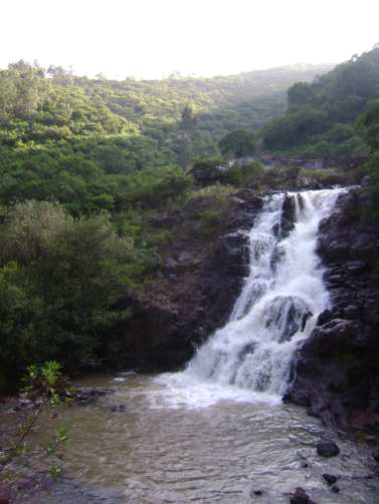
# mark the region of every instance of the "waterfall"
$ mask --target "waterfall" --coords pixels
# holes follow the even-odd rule
[[[325,190],[271,195],[266,197],[263,209],[249,233],[250,271],[227,324],[216,332],[198,351],[183,373],[162,375],[161,381],[182,389],[181,401],[190,400],[193,387],[204,396],[204,385],[215,400],[231,395],[231,391],[250,391],[254,397],[281,397],[289,383],[291,365],[297,348],[310,334],[320,313],[329,306],[329,296],[323,280],[324,270],[316,253],[317,235],[320,221],[331,214],[338,196],[344,189]],[[286,197],[292,198],[294,221],[293,229],[286,233],[282,231],[283,205]]]

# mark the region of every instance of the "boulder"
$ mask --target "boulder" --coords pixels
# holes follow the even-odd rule
[[[337,482],[338,478],[336,476],[332,475],[325,473],[327,474],[323,474],[322,476],[328,486],[332,486],[333,485]]]
[[[336,456],[340,453],[340,451],[336,443],[332,441],[324,441],[317,444],[317,451],[318,455],[323,457],[328,458]]]
[[[290,495],[290,504],[316,504],[314,501],[313,502],[303,488],[299,487],[298,487],[293,494]]]
[[[263,490],[258,489],[256,490],[251,490],[250,495],[252,496],[256,496],[258,497],[263,496],[264,492]]]

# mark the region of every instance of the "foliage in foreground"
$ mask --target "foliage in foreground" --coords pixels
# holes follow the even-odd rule
[[[25,455],[29,450],[28,438],[33,432],[42,413],[47,412],[61,404],[70,402],[70,391],[61,370],[62,366],[57,361],[48,361],[40,366],[34,364],[29,366],[23,379],[24,385],[23,396],[27,398],[32,397],[32,400],[26,399],[27,403],[33,407],[19,426],[19,432],[11,447],[7,450],[6,455],[0,458],[0,475],[4,474],[9,465],[19,456]],[[67,440],[67,431],[63,426],[55,430],[54,435],[45,445],[43,452],[44,457],[55,452],[58,446]],[[50,467],[49,471],[52,476],[56,476],[60,474],[61,470],[59,466],[54,465]],[[58,416],[56,413],[53,418]]]

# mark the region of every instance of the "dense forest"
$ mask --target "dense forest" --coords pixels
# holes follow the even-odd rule
[[[285,116],[274,120],[265,127],[263,133],[263,145],[267,150],[307,158],[338,158],[343,159],[368,155],[369,148],[364,139],[364,133],[360,128],[359,118],[370,101],[379,98],[379,47],[375,46],[372,50],[359,56],[355,55],[348,61],[337,66],[331,71],[317,78],[311,83],[299,82],[294,84],[288,91],[288,109]]]
[[[176,165],[187,166],[192,159],[218,155],[220,151],[218,141],[229,132],[242,127],[255,130],[285,110],[285,92],[288,86],[300,79],[310,80],[324,67],[298,67],[209,79],[172,79],[160,81],[121,81],[93,80],[77,77],[60,67],[51,67],[46,71],[36,65],[19,62],[0,72],[0,167],[2,174],[0,201],[6,205],[13,199],[52,199],[60,201],[73,210],[90,212],[95,207],[113,210],[125,206],[120,200],[122,191],[115,189],[126,184],[125,176],[136,171],[153,169]]]

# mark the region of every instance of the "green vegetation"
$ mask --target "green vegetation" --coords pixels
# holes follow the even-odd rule
[[[356,126],[356,122],[370,100],[379,98],[379,46],[375,46],[371,51],[364,53],[360,56],[354,55],[350,61],[339,65],[332,71],[316,79],[310,84],[299,82],[293,85],[288,92],[288,110],[286,115],[269,123],[263,130],[263,145],[269,150],[309,158],[340,158],[359,157],[368,153],[368,147]]]
[[[258,161],[256,161],[244,166],[241,166],[237,164],[233,165],[227,172],[227,182],[234,186],[239,187],[244,187],[254,185],[257,189],[263,180],[265,176],[266,172],[263,165]]]
[[[170,79],[159,81],[138,81],[131,79],[115,81],[77,77],[60,67],[51,67],[46,71],[40,67],[21,61],[0,72],[0,166],[3,176],[28,167],[30,163],[46,173],[57,164],[71,164],[72,158],[90,161],[106,174],[126,174],[137,169],[156,168],[179,162],[184,167],[190,158],[197,158],[219,154],[218,141],[231,131],[242,128],[256,130],[285,110],[285,93],[287,88],[299,79],[308,81],[328,67],[291,67],[209,79]]]
[[[324,67],[291,67],[210,79],[181,78],[151,81],[91,79],[76,76],[62,68],[52,66],[47,70],[20,60],[0,72],[0,382],[19,376],[32,364],[39,366],[51,359],[59,360],[66,370],[75,369],[100,355],[110,328],[130,316],[130,311],[120,309],[118,302],[129,289],[143,290],[148,283],[149,277],[161,264],[160,250],[173,240],[171,230],[153,223],[169,212],[180,214],[182,207],[203,196],[193,194],[193,177],[183,172],[195,159],[212,167],[226,158],[251,155],[255,152],[257,130],[286,110],[286,88],[300,80],[311,81]],[[199,218],[201,237],[215,235],[228,207],[227,196],[237,187],[261,183],[264,168],[257,162],[247,167],[233,166],[226,174],[223,186],[215,186],[214,192]]]
[[[41,366],[33,365],[29,366],[23,379],[24,384],[23,393],[25,398],[33,398],[25,400],[33,405],[33,411],[30,411],[19,427],[18,437],[14,441],[12,446],[1,455],[0,462],[0,473],[4,480],[4,473],[7,473],[9,465],[19,456],[25,455],[31,449],[28,438],[34,431],[38,421],[43,413],[48,413],[51,409],[56,407],[61,404],[70,402],[70,391],[65,378],[62,374],[61,369],[62,366],[56,361],[47,361]],[[67,429],[60,427],[54,431],[54,436],[48,440],[42,454],[44,458],[48,455],[50,455],[63,443],[67,440]],[[49,468],[50,475],[56,475],[60,474],[61,470],[59,466],[54,465]],[[57,414],[51,417],[56,418]]]
[[[29,201],[17,204],[7,211],[0,229],[0,320],[0,366],[3,374],[11,374],[33,363],[40,363],[54,357],[70,369],[91,357],[101,343],[101,336],[105,329],[129,314],[114,308],[115,302],[128,286],[139,280],[152,265],[155,256],[149,251],[136,247],[131,237],[117,235],[108,215],[104,214],[94,217],[73,218],[62,206],[54,203]]]
[[[246,186],[253,184],[257,186],[262,182],[266,172],[261,162],[257,161],[252,161],[251,163],[242,165],[235,163],[230,166],[221,158],[206,158],[195,163],[191,172],[200,185],[205,186],[217,183],[220,183],[240,188]]]
[[[221,151],[223,155],[229,155],[235,158],[241,158],[250,156],[254,154],[256,150],[256,142],[254,134],[250,131],[246,129],[239,129],[233,131],[220,140],[219,145]]]
[[[366,167],[368,173],[370,177],[370,190],[372,194],[373,208],[375,215],[379,215],[379,137],[379,99],[369,102],[364,113],[361,117],[359,122],[359,126],[371,150],[371,157]]]

